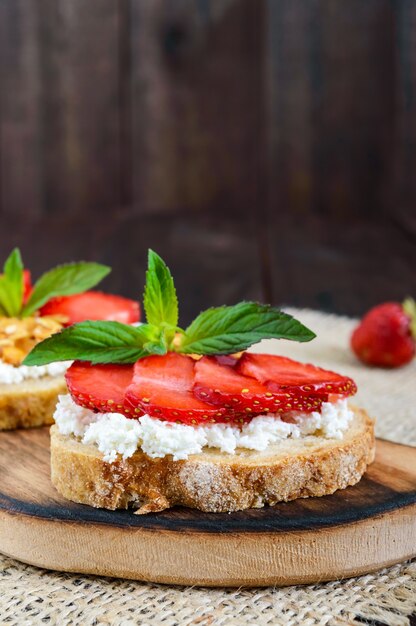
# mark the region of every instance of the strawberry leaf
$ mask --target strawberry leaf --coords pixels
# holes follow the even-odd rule
[[[23,297],[23,265],[19,249],[15,248],[6,260],[3,270],[3,274],[0,278],[0,302],[1,314],[10,317],[17,317],[20,313],[22,307]]]
[[[153,327],[145,324],[135,327],[112,321],[86,321],[71,326],[55,334],[36,345],[23,361],[23,365],[43,365],[57,361],[76,360],[87,361],[93,364],[108,363],[133,363],[140,358],[150,355],[145,346],[151,347],[151,353],[165,354],[167,350],[159,336],[159,331]]]
[[[109,267],[100,264],[87,262],[76,262],[59,266],[43,274],[35,284],[33,290],[29,299],[22,311],[22,316],[26,317],[31,315],[53,297],[71,295],[84,292],[99,283],[111,270]]]
[[[291,316],[270,306],[252,302],[242,302],[236,305],[211,308],[201,313],[184,332],[177,350],[184,353],[211,354],[227,354],[243,350],[263,339],[270,338],[280,338],[303,342],[312,340],[316,335]]]
[[[416,303],[413,298],[407,297],[403,303],[403,309],[406,314],[410,319],[410,330],[413,337],[416,342]]]

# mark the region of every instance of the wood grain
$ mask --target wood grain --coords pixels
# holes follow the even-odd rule
[[[352,0],[348,5],[336,4],[323,0],[316,2],[283,0],[269,3],[269,82],[271,90],[270,133],[270,157],[275,175],[268,178],[275,207],[291,207],[291,211],[298,214],[310,213],[349,217],[362,215],[375,216],[392,209],[387,202],[392,199],[386,193],[393,183],[391,146],[393,142],[395,114],[395,65],[394,10],[388,0],[368,1]]]
[[[0,202],[3,212],[23,215],[52,214],[57,212],[112,207],[120,203],[120,112],[118,107],[119,87],[119,29],[117,3],[107,0],[92,3],[86,11],[85,3],[75,0],[69,3],[44,0],[41,6],[31,0],[27,2],[0,3],[0,120],[1,126],[0,147],[3,157],[0,162],[1,185]]]
[[[132,50],[133,161],[132,165],[134,201],[138,211],[172,212],[179,209],[216,212],[215,208],[226,207],[227,212],[239,215],[252,211],[257,199],[259,156],[264,150],[258,122],[262,114],[261,74],[264,3],[247,0],[222,2],[221,20],[215,16],[215,2],[206,2],[207,14],[203,10],[201,3],[195,0],[174,3],[158,0],[151,3],[133,1],[131,10]]]
[[[2,477],[0,496],[0,551],[20,560],[51,569],[122,577],[168,583],[218,585],[249,585],[290,584],[332,579],[366,572],[414,556],[416,551],[416,449],[379,440],[376,460],[358,485],[322,498],[311,498],[260,509],[229,514],[208,514],[179,507],[162,513],[136,517],[131,511],[108,511],[80,505],[64,500],[53,488],[49,479],[49,437],[47,428],[23,432],[0,433],[0,470]]]
[[[39,45],[39,40],[36,29],[38,12],[35,3],[18,0],[14,2],[0,2],[0,209],[2,214],[23,214],[38,215],[44,211],[44,204],[41,161],[42,129],[40,122],[40,107],[39,96],[41,87]]]
[[[144,232],[158,251],[170,250],[178,260],[178,275],[183,284],[187,276],[181,244],[191,259],[201,254],[213,255],[212,232],[225,244],[236,231],[228,254],[221,254],[225,277],[208,274],[213,258],[206,261],[209,289],[192,286],[192,306],[199,310],[213,304],[208,298],[218,281],[223,303],[231,303],[245,280],[249,287],[242,297],[252,297],[252,274],[260,275],[259,298],[275,304],[291,304],[356,315],[385,299],[401,300],[415,289],[414,265],[416,238],[415,203],[415,49],[413,32],[416,10],[407,0],[352,0],[348,7],[328,0],[271,2],[266,0],[153,0],[117,0],[64,1],[3,0],[0,5],[0,246],[6,250],[15,242],[23,247],[36,272],[50,267],[56,261],[87,256],[118,266],[107,285],[129,296],[134,287],[125,277],[148,247]],[[118,238],[120,221],[128,213],[132,234]],[[209,221],[207,241],[203,241],[203,220]],[[19,222],[10,225],[9,215],[21,217]]]

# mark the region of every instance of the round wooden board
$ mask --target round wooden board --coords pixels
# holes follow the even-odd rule
[[[222,586],[250,586],[283,585],[331,580],[365,573],[416,556],[416,449],[379,440],[375,462],[358,485],[325,497],[304,499],[271,507],[230,514],[211,514],[180,508],[161,513],[139,516],[130,511],[108,511],[67,502],[55,490],[49,480],[49,434],[47,428],[0,433],[0,551],[21,561],[50,569],[174,584]]]

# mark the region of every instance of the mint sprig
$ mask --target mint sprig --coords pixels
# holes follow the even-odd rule
[[[43,274],[35,284],[28,301],[24,305],[23,298],[24,294],[23,273],[24,267],[19,249],[15,248],[4,263],[3,273],[0,277],[0,315],[7,317],[27,317],[32,315],[53,297],[70,295],[80,293],[93,287],[105,277],[112,270],[108,266],[89,262],[76,262],[59,266]]]
[[[95,363],[133,363],[144,356],[165,354],[170,351],[188,354],[228,354],[238,352],[265,338],[281,338],[302,342],[309,341],[315,337],[314,333],[293,317],[273,307],[255,302],[242,302],[233,306],[223,306],[202,311],[185,330],[178,328],[178,303],[173,278],[164,261],[153,251],[149,250],[144,301],[147,323],[134,327],[114,322],[93,321],[80,323],[67,328],[38,344],[24,360],[24,365],[43,365],[51,362],[73,359]]]

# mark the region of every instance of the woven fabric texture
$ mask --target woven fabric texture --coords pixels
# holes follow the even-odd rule
[[[46,624],[97,626],[101,625],[128,626],[136,624],[154,626],[242,626],[254,624],[261,626],[340,626],[369,624],[395,626],[411,625],[410,615],[416,612],[416,561],[400,564],[373,574],[324,584],[262,589],[217,589],[172,587],[128,581],[80,576],[44,571],[0,556],[0,624],[23,626]],[[292,310],[294,314],[317,333],[318,338],[309,344],[295,344],[287,342],[265,342],[261,350],[280,353],[334,369],[353,377],[360,388],[355,403],[364,407],[377,419],[377,435],[395,441],[416,445],[416,362],[402,369],[390,371],[367,368],[356,361],[348,347],[349,337],[355,322],[350,319],[309,311]]]

